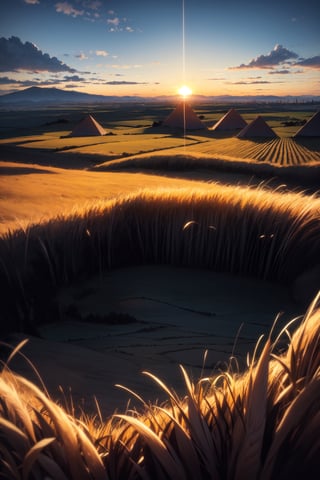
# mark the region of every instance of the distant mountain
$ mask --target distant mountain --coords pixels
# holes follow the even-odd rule
[[[34,105],[45,105],[54,104],[58,105],[65,104],[83,104],[102,103],[120,101],[132,101],[137,97],[125,97],[109,96],[89,94],[76,91],[68,91],[56,88],[31,87],[29,88],[0,96],[0,105],[21,105],[21,106],[33,104]]]
[[[110,96],[89,94],[76,91],[68,91],[56,88],[31,87],[29,88],[0,96],[0,106],[13,107],[22,107],[54,105],[79,104],[116,103],[128,103],[132,102],[147,103],[155,102],[160,103],[168,103],[175,104],[177,101],[177,96],[162,96],[150,97],[128,96]],[[307,102],[320,103],[320,96],[276,96],[270,95],[248,96],[236,96],[226,95],[214,96],[192,95],[192,103],[209,103],[207,102],[226,104],[255,103],[305,103]]]

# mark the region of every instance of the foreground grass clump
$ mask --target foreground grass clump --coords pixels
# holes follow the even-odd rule
[[[152,374],[148,374],[168,395],[168,401],[161,405],[149,405],[141,398],[142,406],[140,411],[128,411],[123,414],[116,414],[104,421],[99,413],[94,419],[83,414],[80,419],[58,405],[42,390],[26,379],[10,371],[10,362],[20,346],[13,350],[0,375],[0,478],[10,479],[92,479],[171,480],[212,479],[222,480],[243,479],[278,480],[307,478],[311,480],[318,478],[320,463],[320,310],[316,308],[316,299],[294,334],[290,335],[292,325],[288,325],[274,342],[269,336],[262,347],[260,341],[245,373],[240,374],[230,368],[215,378],[202,378],[196,383],[191,381],[185,369],[181,367],[186,387],[185,398],[180,398],[163,382]],[[284,342],[284,336],[289,345],[285,352],[278,353]]]
[[[259,188],[224,186],[216,184],[209,184],[200,189],[189,190],[183,189],[150,191],[146,190],[139,193],[96,204],[66,217],[59,217],[48,222],[10,233],[0,238],[0,285],[3,301],[1,311],[1,328],[5,331],[19,330],[33,332],[38,323],[58,319],[57,307],[54,303],[54,292],[62,285],[113,268],[124,266],[144,264],[160,264],[204,268],[284,282],[291,282],[304,271],[320,263],[320,254],[318,246],[320,239],[320,199],[315,195],[307,196],[302,193],[286,193]]]

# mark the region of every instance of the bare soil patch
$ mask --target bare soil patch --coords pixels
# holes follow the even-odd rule
[[[203,373],[207,377],[221,369],[225,369],[231,355],[235,355],[241,367],[245,364],[246,353],[252,350],[259,336],[268,332],[278,313],[282,312],[277,329],[300,312],[286,287],[255,279],[211,272],[204,270],[167,267],[144,266],[133,268],[125,268],[113,271],[84,283],[77,283],[60,291],[59,300],[64,321],[41,327],[42,338],[31,338],[23,350],[36,367],[53,397],[63,399],[60,386],[68,397],[70,390],[75,403],[86,406],[86,411],[95,409],[94,397],[95,395],[104,414],[112,413],[116,408],[124,409],[131,395],[114,386],[120,383],[142,395],[153,402],[162,395],[141,372],[147,370],[157,375],[178,391],[184,387],[178,365],[183,364],[195,380]],[[100,315],[112,312],[131,314],[137,321],[118,325],[106,325],[75,319],[69,312],[71,306],[85,318],[89,314]],[[12,365],[14,369],[34,380],[35,376],[24,360],[17,357]],[[206,349],[208,352],[204,365],[203,360]],[[11,339],[17,342],[21,336]]]

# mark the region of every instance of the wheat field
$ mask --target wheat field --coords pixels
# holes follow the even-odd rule
[[[301,144],[296,139],[283,137],[270,140],[266,139],[258,141],[246,140],[231,137],[233,138],[216,139],[205,142],[196,146],[188,146],[187,152],[193,152],[215,156],[221,155],[224,157],[238,158],[258,162],[263,162],[280,166],[290,166],[308,164],[316,164],[320,162],[320,142],[317,143],[317,151],[315,148],[315,142],[309,142],[309,147]]]

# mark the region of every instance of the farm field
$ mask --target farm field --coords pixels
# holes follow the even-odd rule
[[[11,125],[11,130],[6,131],[4,127],[6,115],[0,120],[0,129],[1,133],[0,148],[19,146],[20,152],[24,149],[36,152],[38,150],[48,153],[72,153],[76,156],[94,156],[96,163],[134,155],[161,151],[173,149],[172,154],[195,154],[215,157],[219,157],[224,160],[233,159],[270,164],[278,166],[315,165],[320,162],[320,138],[291,138],[299,127],[282,124],[309,119],[312,114],[307,111],[270,112],[256,109],[254,113],[250,110],[242,113],[244,119],[250,123],[260,112],[279,137],[271,140],[266,139],[246,140],[236,138],[237,132],[218,133],[208,130],[201,132],[187,132],[185,136],[180,132],[160,127],[152,127],[153,122],[165,117],[171,108],[167,107],[162,110],[158,107],[153,109],[149,106],[145,113],[141,107],[127,113],[129,120],[121,119],[126,115],[124,111],[97,111],[97,117],[106,129],[107,135],[100,137],[68,137],[76,119],[80,117],[80,113],[53,111],[50,118],[50,112],[43,118],[43,112],[39,113],[38,125],[32,125],[37,120],[33,112],[31,126],[22,128],[23,119],[27,119],[27,112],[17,112],[15,121],[13,113],[10,113],[7,125]],[[212,126],[227,109],[219,108],[219,112],[212,112],[202,106],[198,112],[204,116],[207,127]],[[69,130],[59,128],[62,118],[71,125]],[[21,131],[21,136],[12,135],[16,121],[16,131]],[[138,116],[135,120],[129,119],[134,115]],[[26,152],[26,156],[30,157],[30,152]]]
[[[308,144],[305,142],[307,146],[300,144],[297,140],[287,137],[269,140],[261,141],[246,140],[235,138],[214,139],[200,144],[188,146],[186,151],[215,156],[223,156],[224,159],[230,158],[248,160],[273,164],[280,166],[287,166],[309,164],[316,164],[320,162],[320,140],[316,142],[311,140]]]
[[[255,141],[239,139],[235,137],[221,138],[214,138],[213,133],[201,136],[188,133],[187,137],[176,136],[166,132],[160,135],[155,128],[154,131],[146,134],[143,130],[139,132],[122,131],[102,137],[67,138],[67,132],[45,133],[41,135],[32,135],[0,140],[0,145],[17,145],[21,148],[32,149],[42,149],[52,152],[66,152],[81,155],[96,155],[101,156],[101,161],[107,158],[111,159],[144,153],[156,152],[171,149],[180,149],[176,152],[180,154],[183,146],[183,153],[188,154],[194,153],[221,157],[226,160],[230,158],[251,161],[264,162],[281,166],[286,166],[306,164],[316,164],[320,162],[320,139],[299,140],[288,137]]]

